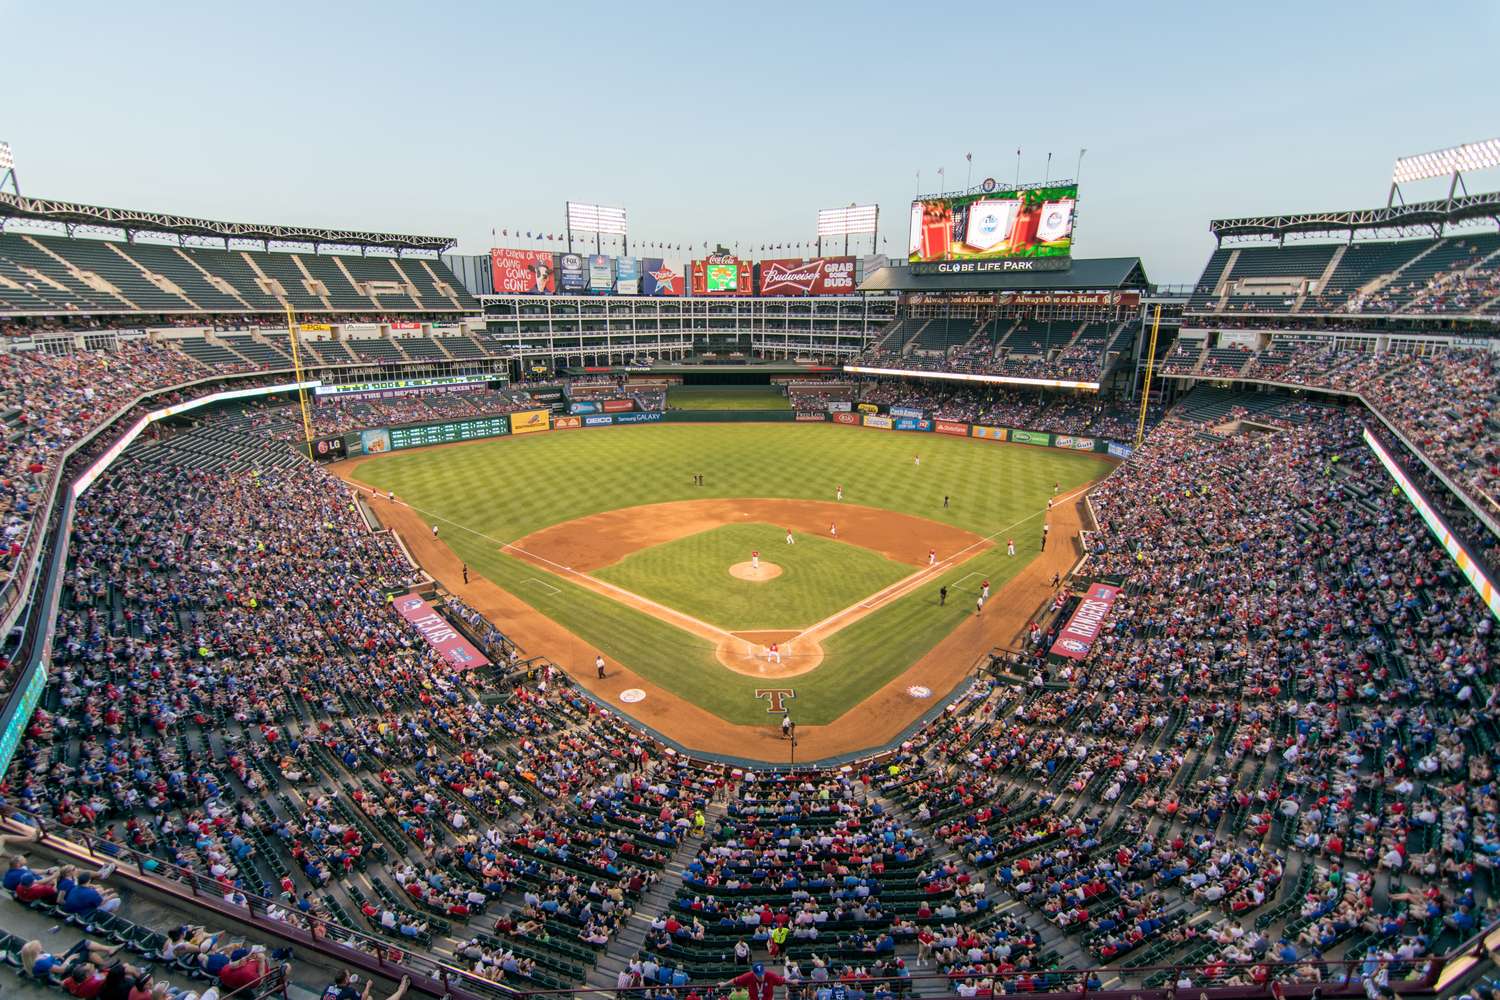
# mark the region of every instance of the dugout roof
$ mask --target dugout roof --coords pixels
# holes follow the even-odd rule
[[[1069,270],[1025,273],[939,274],[914,274],[905,265],[891,265],[875,271],[859,286],[859,291],[939,292],[1040,291],[1148,290],[1149,285],[1140,257],[1115,257],[1111,258],[1075,258]]]

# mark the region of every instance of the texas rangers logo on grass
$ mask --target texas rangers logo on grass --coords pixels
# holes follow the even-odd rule
[[[906,690],[909,696],[916,699],[926,699],[931,697],[933,693],[930,687],[919,685],[911,685]]]
[[[784,714],[789,711],[785,702],[796,697],[794,689],[776,688],[774,689],[756,689],[754,695],[756,699],[769,699],[769,705],[767,712],[771,714]]]

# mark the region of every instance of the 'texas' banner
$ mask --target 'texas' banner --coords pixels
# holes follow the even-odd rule
[[[1083,659],[1088,653],[1100,633],[1118,594],[1118,588],[1104,584],[1094,583],[1091,587],[1070,618],[1051,648],[1051,653],[1077,660]]]
[[[760,262],[759,294],[765,296],[799,296],[852,294],[855,289],[855,257],[834,257],[809,260],[789,259],[768,260]]]
[[[413,592],[398,597],[393,601],[399,614],[419,632],[433,649],[453,668],[463,670],[472,669],[490,663],[487,659],[421,596]]]

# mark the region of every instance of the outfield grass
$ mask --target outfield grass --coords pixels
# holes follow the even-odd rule
[[[973,589],[985,574],[997,590],[1034,556],[1045,505],[1055,482],[1067,493],[1103,474],[1107,467],[1087,454],[950,437],[817,425],[746,424],[624,427],[549,433],[393,454],[366,461],[355,477],[383,491],[390,488],[442,528],[442,538],[476,571],[580,636],[580,649],[530,651],[585,668],[598,648],[654,682],[734,723],[768,724],[764,703],[753,698],[756,679],[730,672],[716,662],[711,644],[499,551],[499,546],[543,527],[606,510],[685,499],[757,497],[833,500],[834,485],[844,485],[846,501],[913,514],[988,536],[998,533],[999,544],[937,578],[928,588],[897,600],[828,639],[822,667],[796,679],[796,718],[808,724],[827,723],[893,677],[973,615],[973,593],[954,592],[945,608],[937,608],[937,585]],[[1002,543],[1015,536],[1021,556],[1006,557]],[[702,472],[706,486],[692,486],[692,475]]]
[[[668,389],[667,404],[669,408],[689,410],[712,410],[723,409],[746,410],[790,410],[790,403],[786,395],[773,386],[675,386]]]
[[[785,545],[786,529],[765,523],[726,525],[642,550],[591,575],[729,631],[794,629],[810,626],[911,574],[914,570],[868,549],[822,537],[794,533],[795,544]],[[762,562],[775,564],[783,571],[779,577],[761,582],[731,577],[729,566],[748,560],[750,551],[760,550]]]

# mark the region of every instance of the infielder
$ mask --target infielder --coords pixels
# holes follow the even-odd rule
[[[987,600],[990,595],[990,583],[988,579],[982,581],[981,598]]]
[[[830,533],[832,537],[837,538],[837,528],[836,523],[831,523],[830,528]]]
[[[1009,556],[1015,556],[1016,552],[1013,538],[1008,540],[1007,545],[1007,551]]]
[[[779,650],[779,645],[776,643],[771,643],[767,650],[767,658],[768,662],[775,662],[779,664],[783,661]]]
[[[792,533],[789,528],[786,533],[786,545],[793,545],[795,541]]]
[[[752,569],[754,571],[758,571],[759,565],[759,554],[758,550],[754,550],[751,555]]]
[[[928,567],[935,566],[936,558],[935,549],[929,549]]]
[[[983,607],[986,599],[981,594],[976,601],[976,615],[982,614]]]

